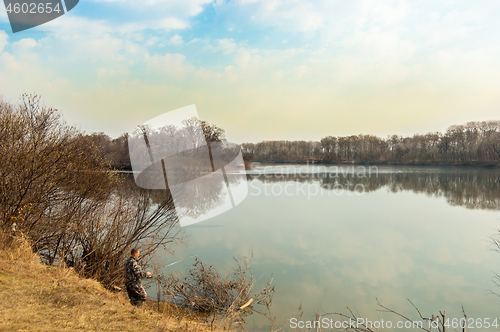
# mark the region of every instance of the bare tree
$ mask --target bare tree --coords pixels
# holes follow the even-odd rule
[[[44,261],[49,264],[65,264],[73,266],[84,276],[94,278],[109,286],[121,282],[123,262],[131,247],[139,246],[146,255],[161,247],[166,247],[181,240],[181,234],[170,191],[150,191],[127,187],[120,176],[112,171],[107,162],[99,157],[99,148],[75,129],[64,124],[58,111],[43,106],[38,96],[23,95],[18,106],[0,102],[0,210],[0,222],[3,229],[10,229],[14,227],[28,236]],[[105,142],[109,142],[105,135],[97,135]]]

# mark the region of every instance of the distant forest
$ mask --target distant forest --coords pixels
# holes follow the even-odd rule
[[[349,163],[362,164],[434,165],[495,166],[500,166],[500,121],[484,121],[482,122],[470,122],[464,125],[456,125],[449,127],[445,133],[436,132],[423,135],[417,134],[412,137],[406,137],[394,135],[384,138],[371,135],[356,135],[340,137],[331,136],[325,137],[318,141],[265,141],[258,143],[245,143],[241,145],[246,165],[252,162],[273,163],[305,163],[309,162],[333,164]],[[86,139],[99,148],[102,157],[115,169],[126,170],[131,169],[128,153],[127,134],[113,139],[103,133],[86,134]],[[224,138],[224,130],[218,127],[204,122],[208,129],[216,129]],[[209,142],[214,140],[207,137]]]

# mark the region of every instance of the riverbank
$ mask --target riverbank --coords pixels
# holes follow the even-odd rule
[[[156,331],[211,331],[210,325],[206,323],[199,317],[190,315],[172,306],[164,306],[158,311],[156,302],[149,301],[139,308],[131,306],[125,292],[109,292],[97,281],[89,279],[82,279],[70,268],[52,267],[42,264],[30,248],[26,241],[17,241],[5,248],[0,249],[0,315],[0,331],[64,331],[87,330],[110,331],[135,331],[139,330]]]
[[[245,165],[245,170],[251,170],[256,166],[261,164],[266,165],[312,165],[335,166],[422,166],[445,167],[470,167],[493,168],[500,168],[500,164],[492,163],[475,162],[459,163],[389,163],[385,162],[375,163],[353,162],[354,161],[344,162],[336,162],[314,161],[270,161],[260,160]]]

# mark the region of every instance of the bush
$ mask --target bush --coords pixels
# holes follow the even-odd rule
[[[268,309],[271,304],[274,288],[272,277],[270,281],[257,293],[251,294],[256,282],[250,270],[250,259],[235,259],[238,266],[224,277],[219,274],[214,266],[207,266],[197,259],[185,278],[175,273],[163,279],[161,283],[169,300],[178,306],[186,308],[193,312],[207,314],[212,317],[212,320],[229,321],[239,320],[244,315],[263,308]]]

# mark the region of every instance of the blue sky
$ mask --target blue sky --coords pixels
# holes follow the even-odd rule
[[[195,103],[201,117],[226,129],[228,138],[233,142],[258,141],[266,139],[318,139],[327,135],[373,134],[383,136],[395,133],[407,135],[444,130],[450,125],[499,118],[500,88],[500,3],[493,1],[332,1],[238,0],[234,1],[186,0],[182,1],[164,0],[82,0],[70,13],[38,27],[12,35],[4,7],[0,8],[0,95],[14,103],[23,92],[41,94],[47,105],[61,109],[67,121],[87,132],[102,131],[114,137],[162,113]]]

